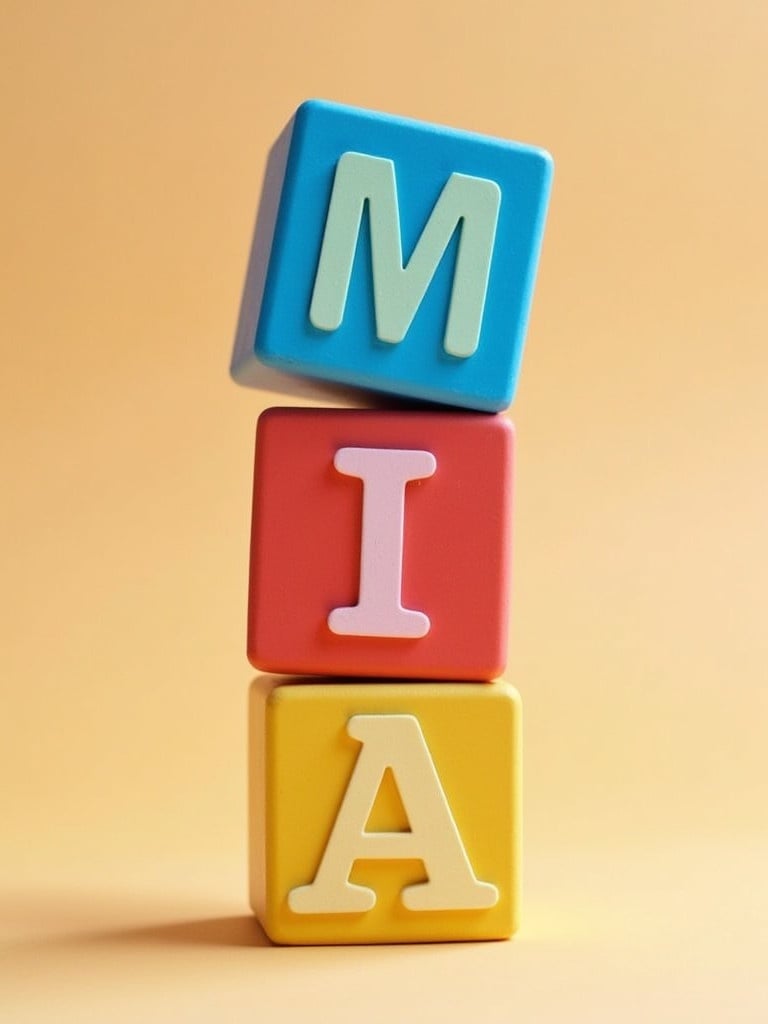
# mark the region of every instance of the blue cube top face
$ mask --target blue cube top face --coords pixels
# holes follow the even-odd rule
[[[527,146],[320,101],[308,101],[296,112],[256,335],[255,354],[264,363],[291,372],[413,398],[489,412],[505,410],[514,398],[552,178],[552,162],[547,152]]]

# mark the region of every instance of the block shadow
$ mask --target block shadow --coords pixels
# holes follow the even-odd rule
[[[273,945],[260,926],[256,918],[249,914],[166,923],[92,933],[87,937],[90,942],[136,945],[162,945],[216,947],[269,947]]]
[[[27,938],[15,943],[9,943],[8,948],[20,954],[39,954],[43,952],[85,949],[91,950],[111,948],[142,947],[255,948],[269,948],[273,946],[254,916],[250,915],[231,916],[163,922],[134,926],[130,925],[95,928],[78,928],[64,932]]]

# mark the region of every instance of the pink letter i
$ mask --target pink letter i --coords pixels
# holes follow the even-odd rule
[[[424,612],[402,608],[401,600],[404,523],[404,496],[406,482],[433,476],[437,464],[433,453],[417,450],[354,448],[341,448],[335,454],[334,467],[343,474],[363,479],[363,497],[359,597],[357,606],[332,609],[328,617],[328,625],[332,632],[341,635],[384,637],[421,638],[430,631],[430,619]]]

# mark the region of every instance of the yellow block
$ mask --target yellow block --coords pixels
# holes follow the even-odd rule
[[[520,699],[507,683],[396,683],[316,682],[264,676],[252,683],[250,697],[250,873],[252,906],[269,938],[283,944],[347,944],[508,938],[517,927],[520,832]]]

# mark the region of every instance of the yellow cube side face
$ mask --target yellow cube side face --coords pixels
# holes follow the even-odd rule
[[[263,676],[251,686],[251,903],[270,939],[282,944],[348,944],[509,938],[517,926],[520,831],[520,702],[516,691],[506,683],[299,683]]]

